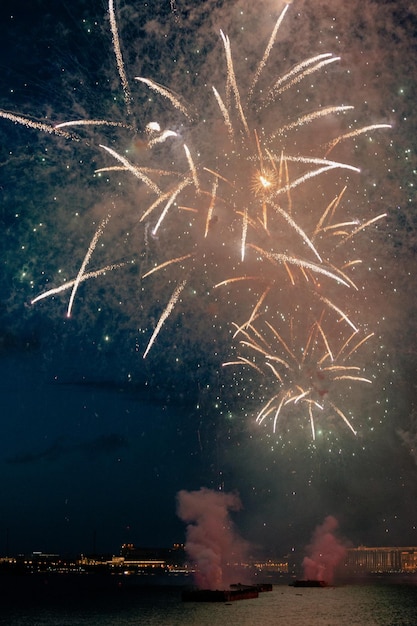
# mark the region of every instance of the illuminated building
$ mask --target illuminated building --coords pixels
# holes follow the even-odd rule
[[[269,559],[265,561],[254,561],[253,566],[259,573],[270,574],[275,573],[284,574],[288,574],[289,568],[287,559]]]
[[[348,548],[346,556],[344,566],[345,571],[352,573],[379,573],[402,572],[417,572],[417,547],[372,547],[360,546],[355,548]]]

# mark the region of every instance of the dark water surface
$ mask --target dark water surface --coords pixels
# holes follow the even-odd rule
[[[349,584],[321,589],[310,588],[302,589],[281,585],[275,585],[272,592],[261,593],[257,599],[237,601],[230,603],[182,603],[180,587],[122,586],[109,586],[97,579],[91,584],[87,585],[79,579],[36,577],[2,578],[0,593],[0,623],[12,626],[108,626],[112,625],[127,626],[135,625],[164,626],[269,626],[281,624],[294,626],[417,626],[417,584]]]

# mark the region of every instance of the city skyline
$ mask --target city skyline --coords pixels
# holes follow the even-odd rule
[[[198,564],[189,559],[184,544],[175,544],[169,547],[157,548],[145,548],[130,544],[121,546],[118,554],[83,553],[64,555],[36,551],[26,554],[0,555],[0,567],[23,567],[26,572],[52,572],[92,573],[96,571],[127,575],[163,572],[176,576],[181,575],[195,579],[195,575],[198,570]],[[396,574],[401,573],[413,575],[417,573],[417,546],[358,546],[346,548],[340,560],[335,564],[334,577],[330,582],[348,576],[355,576],[378,574]],[[303,569],[305,555],[265,555],[251,555],[239,562],[235,562],[236,569],[242,567],[251,572],[251,576],[256,575],[270,577],[274,575],[293,577]]]

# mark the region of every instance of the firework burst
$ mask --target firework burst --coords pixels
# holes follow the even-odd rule
[[[178,119],[176,126],[149,121],[142,135],[146,159],[117,148],[103,138],[98,147],[106,163],[95,172],[111,177],[115,172],[132,178],[141,187],[142,199],[138,217],[145,239],[163,234],[168,243],[160,254],[141,263],[141,277],[170,275],[171,293],[142,353],[145,359],[177,303],[182,301],[185,286],[203,274],[211,290],[223,287],[236,294],[230,297],[229,321],[237,319],[235,337],[244,353],[234,362],[256,371],[263,377],[271,374],[278,389],[262,407],[255,420],[261,425],[271,420],[275,432],[287,410],[301,409],[308,416],[313,440],[316,435],[317,414],[325,413],[325,406],[356,434],[351,422],[333,398],[330,388],[370,382],[349,359],[372,333],[355,343],[361,331],[347,294],[358,291],[357,269],[362,260],[356,256],[354,240],[385,216],[379,215],[360,219],[342,207],[343,189],[335,192],[324,209],[310,199],[312,187],[336,171],[343,182],[360,171],[357,166],[328,156],[344,141],[389,126],[379,123],[341,133],[301,155],[295,148],[294,134],[321,122],[349,115],[353,106],[329,104],[277,124],[274,111],[284,94],[315,74],[325,72],[340,60],[330,52],[311,56],[271,80],[267,67],[282,23],[290,7],[288,2],[276,21],[271,37],[246,89],[241,88],[230,39],[222,30],[219,35],[224,54],[224,85],[211,85],[207,119],[212,122],[210,147],[200,140],[203,114],[177,92],[149,77],[137,76],[133,85],[166,103]],[[3,111],[1,117],[69,140],[84,141],[76,131],[111,127],[122,132],[136,132],[131,120],[135,101],[123,60],[113,0],[109,1],[108,11],[114,51],[125,103],[126,123],[102,119],[69,120],[57,124],[41,123]],[[34,297],[32,303],[70,289],[67,315],[71,314],[79,284],[129,264],[116,261],[86,272],[110,216],[105,217],[96,231],[75,278]],[[308,295],[308,307],[297,305],[298,325],[309,330],[287,341],[274,325],[274,316],[289,301],[303,303]],[[329,330],[336,321],[352,334],[334,337]],[[258,328],[259,319],[264,321],[263,331]],[[311,322],[312,309],[319,311]]]
[[[267,381],[263,388],[270,390],[270,396],[264,402],[256,417],[256,424],[265,425],[270,422],[273,434],[294,427],[293,421],[303,429],[308,422],[312,440],[316,439],[317,424],[322,430],[327,424],[328,430],[337,417],[355,436],[357,432],[351,420],[339,406],[340,400],[344,401],[346,396],[346,384],[349,389],[356,384],[371,384],[371,380],[364,375],[362,368],[354,361],[360,348],[372,337],[373,333],[362,336],[358,331],[339,337],[337,343],[329,338],[323,329],[325,318],[324,311],[319,320],[315,320],[309,328],[300,328],[292,317],[283,332],[266,320],[258,319],[241,327],[235,326],[240,348],[237,359],[223,364],[225,366],[236,366],[254,370]],[[303,343],[300,337],[306,329]]]

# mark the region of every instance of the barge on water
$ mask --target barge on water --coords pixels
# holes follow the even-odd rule
[[[219,590],[202,589],[184,590],[182,593],[182,600],[186,602],[228,602],[246,599],[253,599],[258,598],[260,592],[272,591],[272,584],[261,584],[251,585],[233,584],[229,589]]]
[[[291,586],[304,588],[309,587],[319,588],[323,588],[328,586],[328,583],[326,581],[322,580],[301,579],[299,580],[295,580],[289,585]]]

